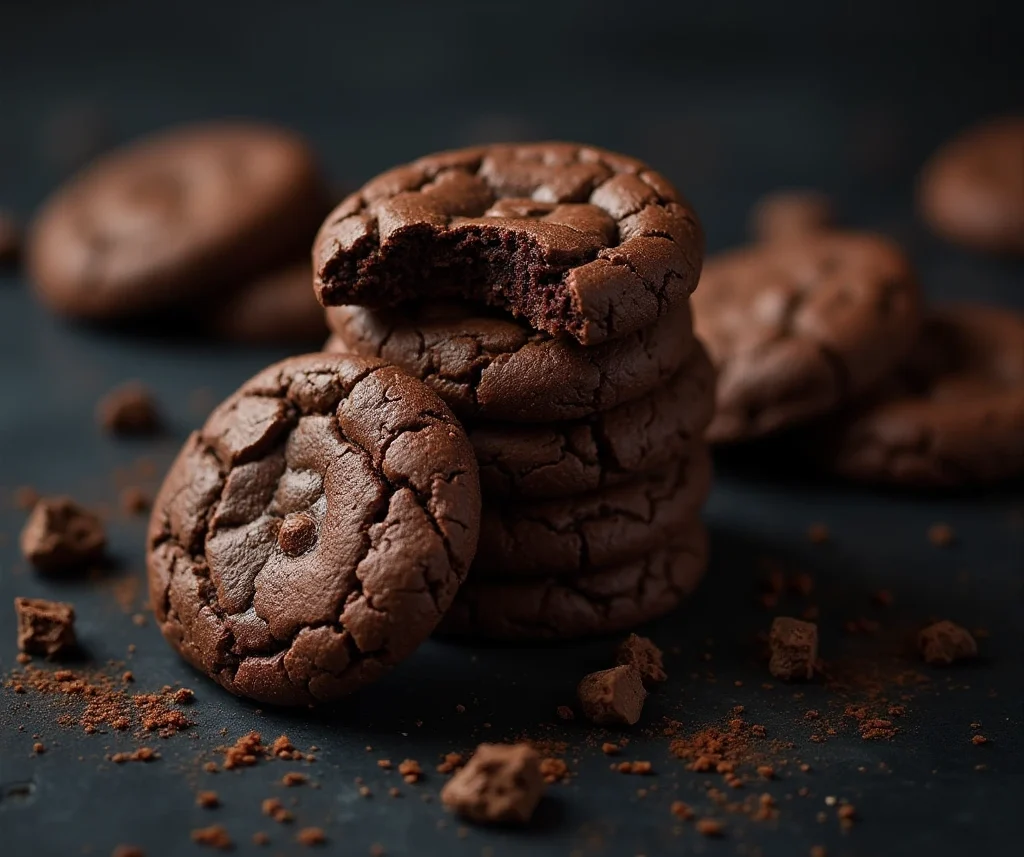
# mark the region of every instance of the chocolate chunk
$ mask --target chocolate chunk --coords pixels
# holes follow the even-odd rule
[[[977,643],[968,630],[948,620],[941,620],[921,630],[918,636],[918,648],[923,659],[930,664],[940,666],[947,666],[957,662],[975,658],[978,653]]]
[[[751,230],[756,240],[769,241],[796,239],[827,229],[833,223],[833,209],[829,198],[821,192],[810,190],[790,190],[775,192],[762,197],[754,207],[751,217]]]
[[[454,297],[504,308],[536,328],[556,336],[566,334],[588,346],[640,331],[685,302],[700,275],[705,238],[693,210],[668,181],[640,161],[600,149],[563,143],[539,143],[483,147],[431,155],[381,174],[345,200],[326,218],[313,248],[315,288],[323,306],[360,304],[381,309],[414,300]]]
[[[18,625],[17,642],[20,650],[29,654],[39,654],[53,657],[65,654],[76,647],[76,639],[74,627],[75,615],[73,604],[30,598],[16,597],[14,603]]]
[[[139,382],[129,382],[109,392],[99,401],[96,411],[97,420],[103,429],[115,435],[144,435],[156,433],[160,427],[160,417],[154,398],[148,389]]]
[[[294,513],[285,517],[278,532],[278,544],[285,553],[290,556],[298,556],[309,550],[316,543],[317,529],[316,521],[310,515],[303,513]]]
[[[667,675],[663,667],[663,652],[650,639],[634,634],[629,635],[619,646],[616,651],[616,664],[632,666],[640,675],[646,688],[649,689],[667,680]]]
[[[769,669],[773,676],[787,681],[794,680],[809,679],[813,677],[818,645],[818,632],[816,624],[788,617],[776,617],[773,621],[769,637],[770,655]]]
[[[481,823],[527,824],[543,794],[545,786],[540,767],[540,755],[527,744],[508,745],[492,744],[481,744],[466,765],[457,772],[441,791],[441,798],[444,804],[466,819]]]
[[[636,724],[639,720],[646,695],[641,675],[633,666],[624,665],[586,675],[579,684],[577,692],[585,716],[598,725]]]
[[[35,505],[21,533],[20,544],[24,557],[40,570],[48,573],[74,570],[97,561],[102,557],[106,544],[106,534],[102,523],[96,515],[80,506],[69,497],[42,498]]]
[[[0,209],[0,266],[6,266],[15,264],[20,256],[22,237],[20,226],[13,214]]]

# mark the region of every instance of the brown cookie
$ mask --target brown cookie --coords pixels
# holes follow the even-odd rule
[[[921,300],[916,278],[904,254],[889,240],[875,235],[833,232],[793,241],[766,243],[724,254],[709,260],[693,300],[695,332],[705,343],[718,371],[716,414],[706,434],[712,442],[736,441],[759,436],[832,410],[876,384],[900,362],[913,342],[920,322]]]
[[[324,187],[312,155],[303,141],[288,132],[266,126],[224,123],[191,126],[161,133],[105,156],[58,190],[42,209],[32,226],[28,248],[29,268],[39,295],[56,313],[102,321],[131,317],[200,300],[206,302],[306,250],[324,209]]]
[[[950,240],[978,250],[1000,253],[1024,254],[1024,116],[1006,116],[986,122],[967,130],[942,147],[925,166],[919,184],[919,207],[922,215],[934,230]]]
[[[455,637],[473,637],[521,641],[567,639],[606,634],[629,629],[672,611],[696,588],[705,571],[707,556],[707,536],[702,523],[693,522],[677,531],[670,543],[641,558],[612,569],[574,577],[516,581],[483,581],[473,578],[463,587],[438,629],[439,634]]]
[[[413,300],[464,298],[509,310],[534,328],[555,335],[567,333],[586,346],[621,337],[653,323],[684,301],[696,285],[703,255],[703,233],[693,210],[668,181],[638,160],[595,148],[565,143],[500,144],[440,153],[384,173],[344,200],[325,220],[312,250],[317,295],[324,306],[356,304],[377,308],[392,307]]]
[[[148,564],[151,601],[163,634],[184,658],[234,693],[275,704],[306,704],[335,699],[373,680],[408,655],[429,635],[450,603],[474,555],[479,527],[479,482],[471,446],[449,410],[427,387],[382,362],[336,355],[313,354],[289,359],[262,371],[216,409],[201,431],[192,434],[172,467],[155,502],[149,530]]]
[[[857,408],[820,426],[819,446],[827,464],[842,475],[854,480],[924,486],[951,486],[991,483],[1024,475],[1024,316],[1003,309],[965,304],[951,304],[930,311],[919,341],[902,370],[880,393]]]
[[[698,344],[690,358],[663,387],[647,395],[581,420],[536,425],[479,421],[466,427],[480,466],[481,484],[485,495],[496,497],[550,498],[572,496],[623,483],[689,456],[697,445],[703,445],[703,433],[714,412],[714,372],[704,348]]]
[[[212,313],[204,314],[208,319],[207,327],[214,336],[224,340],[252,344],[320,343],[328,333],[323,309],[317,301],[312,288],[312,277],[310,263],[304,259],[268,272],[233,292]]]
[[[472,570],[475,580],[494,577],[578,574],[625,563],[665,543],[672,533],[695,519],[710,490],[712,470],[708,449],[701,444],[687,460],[636,481],[576,497],[539,501],[488,502],[483,509],[478,554]]]
[[[388,360],[431,386],[461,418],[481,418],[513,422],[545,422],[578,419],[648,394],[672,377],[695,348],[689,305],[686,301],[650,327],[600,346],[584,347],[567,338],[540,333],[506,315],[493,314],[465,305],[432,305],[398,315],[349,306],[328,309],[328,323],[335,334],[325,349],[336,350]]]

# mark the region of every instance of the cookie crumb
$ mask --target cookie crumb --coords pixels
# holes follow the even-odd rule
[[[294,817],[292,813],[284,807],[281,801],[277,798],[267,798],[262,801],[261,806],[261,813],[268,816],[278,823],[287,823],[292,821]]]
[[[122,844],[115,847],[112,853],[112,857],[146,857],[145,851],[141,848],[133,845]]]
[[[27,654],[40,654],[49,657],[58,657],[78,648],[74,626],[75,620],[75,612],[72,604],[64,602],[56,602],[39,599],[16,597],[14,603],[17,620],[17,644],[20,650]]]
[[[620,751],[619,745],[609,742],[604,742],[601,746],[601,750],[606,755],[617,755]]]
[[[448,781],[441,793],[442,802],[465,819],[482,823],[511,823],[526,824],[530,819],[544,791],[544,782],[540,767],[540,757],[533,748],[525,744],[509,745],[481,744],[465,766]]]
[[[540,766],[541,774],[546,784],[552,784],[567,779],[569,775],[568,767],[564,760],[551,757],[541,759]]]
[[[663,651],[649,639],[638,635],[634,633],[629,635],[617,648],[615,657],[617,665],[625,665],[633,667],[640,675],[645,687],[651,689],[667,680],[667,675],[663,666]]]
[[[682,801],[676,800],[671,803],[670,810],[673,815],[681,820],[691,820],[694,816],[694,812],[687,804]]]
[[[191,835],[191,839],[198,844],[209,847],[221,850],[229,850],[233,848],[233,843],[226,829],[221,825],[214,825],[206,827],[192,830]]]
[[[291,787],[307,784],[309,780],[307,775],[302,773],[292,771],[294,772],[286,772],[282,777],[281,781],[284,786]]]
[[[69,497],[40,498],[34,506],[20,535],[20,545],[23,557],[42,572],[53,573],[77,570],[102,558],[106,545],[106,533],[98,516],[82,507]]]
[[[120,493],[120,508],[125,514],[134,515],[139,515],[143,514],[149,510],[151,503],[149,495],[140,488],[136,486],[127,486]]]
[[[637,775],[648,775],[653,773],[653,767],[651,761],[623,761],[614,766],[619,773]]]
[[[196,800],[196,805],[203,808],[212,809],[220,806],[219,794],[216,791],[208,790],[202,790],[197,793]]]
[[[981,734],[975,734],[971,739],[971,743],[976,746],[980,746],[989,743],[989,739],[985,736]]]
[[[46,752],[46,748],[44,744],[40,742],[35,742],[33,745],[33,753],[39,755],[40,755]],[[974,737],[979,737],[978,735]]]
[[[569,706],[561,705],[556,710],[556,714],[558,718],[564,721],[572,721],[575,717],[573,710]]]
[[[252,843],[258,846],[264,846],[270,844],[270,839],[269,835],[262,831],[257,831],[252,836]]]
[[[444,774],[451,773],[464,765],[464,759],[461,754],[452,752],[445,755],[443,761],[436,766],[437,771]]]
[[[810,542],[814,544],[822,544],[828,542],[831,536],[829,528],[825,524],[819,523],[814,523],[809,526],[807,532],[807,537]]]
[[[414,784],[422,778],[423,772],[418,761],[411,759],[405,759],[398,767],[398,771],[407,784]]]
[[[955,534],[952,527],[944,523],[936,523],[929,527],[928,534],[928,539],[935,547],[948,547],[955,541]]]
[[[978,655],[977,642],[967,629],[948,620],[943,620],[927,626],[919,633],[917,642],[919,651],[926,663],[938,666],[947,666],[959,661],[970,660]]]
[[[724,835],[724,829],[722,825],[718,820],[708,818],[698,819],[695,825],[696,829],[701,835],[711,838],[717,838]]]
[[[771,656],[769,666],[770,673],[777,678],[788,681],[813,678],[814,666],[817,656],[818,634],[816,624],[789,617],[776,617],[771,627],[769,642]]]
[[[577,692],[585,716],[594,723],[600,725],[636,724],[640,718],[646,694],[640,673],[631,666],[623,665],[586,675],[579,684]]]
[[[143,384],[133,381],[122,385],[108,392],[97,404],[96,413],[97,421],[104,430],[115,435],[151,435],[160,430],[160,416],[153,396]]]
[[[308,847],[326,844],[327,838],[323,830],[318,827],[307,827],[299,830],[296,836],[296,841],[302,845]]]

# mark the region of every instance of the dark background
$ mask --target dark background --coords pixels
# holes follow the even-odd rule
[[[610,773],[589,729],[553,720],[583,672],[606,665],[613,640],[550,648],[426,646],[396,674],[335,712],[317,715],[259,711],[200,680],[173,656],[151,624],[136,628],[110,592],[143,572],[142,523],[110,513],[115,568],[100,582],[57,585],[29,574],[15,547],[24,513],[14,508],[9,491],[23,483],[115,509],[116,471],[147,455],[162,469],[207,408],[284,351],[117,337],[60,323],[35,306],[22,278],[0,278],[0,602],[19,594],[68,598],[78,606],[80,635],[94,660],[124,659],[129,641],[139,647],[130,663],[142,691],[181,681],[197,689],[196,730],[160,744],[161,762],[117,768],[103,754],[138,745],[123,735],[84,736],[55,726],[53,709],[0,692],[0,854],[108,854],[117,842],[138,842],[151,855],[196,854],[187,830],[216,821],[226,824],[242,853],[294,853],[293,833],[259,816],[259,800],[274,794],[299,797],[298,821],[326,828],[332,853],[366,854],[374,842],[393,855],[656,855],[672,853],[799,855],[822,843],[831,855],[1018,853],[1021,839],[1024,504],[1019,488],[951,496],[881,492],[770,473],[725,460],[708,511],[715,551],[708,582],[691,606],[647,629],[671,654],[671,686],[650,701],[625,758],[651,759],[658,775],[646,781]],[[749,204],[779,186],[812,186],[832,194],[845,224],[884,230],[907,246],[930,296],[988,300],[1024,308],[1022,264],[978,256],[938,241],[915,219],[911,195],[919,165],[946,137],[986,116],[1024,109],[1024,16],[1019,3],[668,3],[664,2],[218,3],[41,2],[0,4],[0,204],[27,216],[84,155],[179,121],[242,115],[281,122],[309,135],[338,185],[352,187],[382,169],[430,151],[484,140],[566,138],[604,145],[646,159],[680,185],[703,217],[711,251],[744,241]],[[822,614],[823,655],[839,664],[905,665],[905,637],[932,615],[990,631],[980,664],[940,675],[914,696],[892,742],[864,742],[848,725],[822,745],[811,742],[803,711],[837,705],[834,689],[766,689],[754,637],[772,618],[754,602],[765,559],[815,575]],[[564,738],[576,779],[552,788],[534,827],[525,833],[473,830],[462,839],[437,805],[414,795],[439,791],[437,774],[399,801],[383,796],[396,777],[378,771],[374,759],[418,757],[429,772],[439,753],[522,736]],[[710,814],[701,776],[671,758],[656,726],[668,714],[690,727],[722,721],[737,703],[813,769],[763,786],[780,801],[780,819],[767,825],[727,817],[728,837],[710,842],[674,825],[667,806],[679,798]],[[251,727],[323,748],[311,772],[323,787],[289,792],[277,786],[283,763],[216,777],[200,773],[201,760]],[[126,378],[141,378],[155,390],[168,415],[169,435],[155,443],[127,444],[102,437],[91,419],[97,396]],[[839,632],[842,622],[870,611],[867,594],[884,585],[897,597],[879,638],[851,638]],[[855,802],[861,821],[846,835],[838,829],[828,795]],[[13,616],[0,609],[0,668],[13,668]],[[924,533],[937,520],[953,525],[958,544],[944,552],[929,545]],[[193,806],[196,788],[216,788],[226,806],[212,813]],[[831,527],[831,544],[810,546],[804,531],[815,520]],[[260,852],[247,841],[256,828],[271,832],[273,845]],[[354,777],[365,776],[378,797],[359,799]],[[31,733],[41,734],[50,751],[33,759]],[[979,727],[992,743],[979,749],[969,742]],[[636,788],[659,786],[642,800]]]

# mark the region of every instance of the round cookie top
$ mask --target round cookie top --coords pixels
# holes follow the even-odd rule
[[[190,437],[172,467],[155,502],[148,535],[148,566],[151,601],[163,634],[182,656],[234,693],[274,704],[307,704],[335,699],[372,681],[414,651],[431,632],[451,602],[473,558],[479,531],[480,499],[477,467],[471,446],[448,408],[424,385],[382,362],[337,355],[313,354],[285,360],[259,373],[216,409],[201,430]]]
[[[926,165],[922,173],[919,188],[919,203],[922,215],[936,231],[951,240],[979,250],[1000,253],[1024,254],[1024,116],[1007,116],[987,122],[966,131],[941,148]]]
[[[584,347],[567,337],[555,337],[535,330],[505,314],[487,313],[484,309],[463,304],[429,304],[402,313],[378,312],[351,305],[328,309],[328,324],[335,333],[324,349],[386,359],[431,386],[460,417],[533,423],[582,418],[650,393],[671,378],[696,347],[688,300],[648,327],[621,338],[592,347]]]
[[[953,486],[990,483],[1024,476],[1024,316],[1003,309],[967,304],[951,304],[932,310],[926,320],[919,341],[903,368],[879,395],[858,409],[822,427],[827,460],[840,474],[858,480],[926,486]]]
[[[587,346],[622,336],[648,325],[685,300],[697,283],[703,255],[703,233],[693,209],[669,182],[641,161],[593,147],[554,142],[469,148],[431,155],[384,173],[344,200],[325,220],[313,248],[316,293],[325,307],[351,303],[382,309],[416,299],[464,298],[507,309],[537,329],[553,334],[568,333]]]
[[[758,436],[831,410],[877,383],[900,362],[912,344],[920,323],[921,301],[916,278],[907,259],[894,243],[878,235],[831,232],[786,242],[770,242],[726,253],[709,260],[693,302],[695,332],[705,343],[718,370],[717,411],[706,435],[713,442],[734,441]]]
[[[75,317],[104,320],[135,316],[231,288],[270,265],[287,261],[306,248],[324,209],[325,191],[312,154],[303,141],[281,129],[242,123],[196,125],[161,133],[109,154],[79,174],[49,199],[33,223],[29,244],[29,269],[40,297],[55,311]]]

